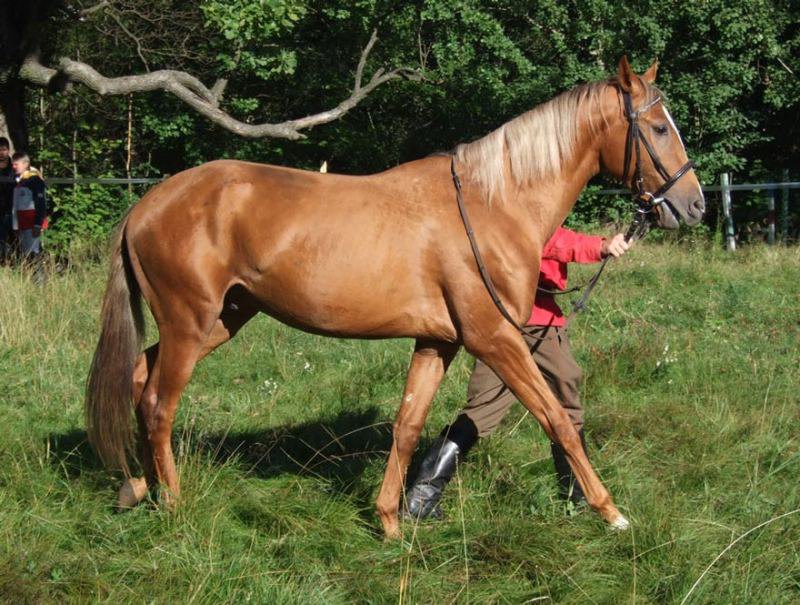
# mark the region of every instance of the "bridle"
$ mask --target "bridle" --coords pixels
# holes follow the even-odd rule
[[[635,150],[635,170],[631,187],[632,196],[637,206],[637,210],[625,236],[626,242],[642,238],[649,228],[653,211],[661,204],[666,204],[677,220],[678,213],[664,194],[674,186],[676,182],[694,167],[694,163],[689,160],[670,176],[648,139],[644,135],[639,125],[639,117],[662,101],[660,94],[640,108],[634,111],[630,93],[620,88],[626,117],[628,122],[623,169],[622,182],[627,184],[630,176],[630,167],[632,156]],[[518,325],[502,302],[494,286],[479,250],[463,199],[462,187],[455,163],[455,155],[451,156],[451,173],[456,193],[458,208],[482,279],[494,303],[504,318],[523,334],[527,334],[524,325]],[[573,305],[573,310],[567,319],[568,324],[575,314],[584,309],[591,293],[612,256],[606,256],[597,271],[584,287],[578,287],[563,291],[537,288],[538,291],[550,294],[565,294],[584,288],[581,297]],[[657,172],[666,181],[654,192],[649,192],[645,189],[641,163],[642,157],[642,145],[650,157]]]
[[[628,128],[626,137],[623,173],[621,179],[624,184],[628,184],[632,156],[635,150],[635,169],[631,186],[633,199],[637,206],[637,211],[631,226],[626,234],[627,241],[641,236],[646,229],[646,218],[660,205],[665,203],[677,220],[678,214],[676,210],[665,196],[666,192],[694,167],[693,161],[689,160],[670,176],[650,142],[640,128],[639,117],[661,102],[662,98],[658,95],[639,109],[634,111],[630,92],[620,89],[623,100],[625,117],[628,122]],[[664,183],[654,192],[647,191],[644,185],[644,178],[642,172],[642,147],[643,145],[659,175],[664,179]]]

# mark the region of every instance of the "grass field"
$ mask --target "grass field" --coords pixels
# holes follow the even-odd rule
[[[0,598],[10,603],[98,602],[209,603],[682,603],[800,603],[800,411],[797,378],[800,367],[800,248],[751,248],[729,255],[704,245],[649,244],[610,266],[587,314],[574,323],[571,336],[586,377],[584,390],[590,458],[633,526],[631,532],[612,534],[594,513],[567,516],[557,499],[546,437],[519,405],[511,411],[500,431],[477,446],[447,493],[445,522],[406,527],[403,542],[383,543],[373,509],[412,345],[410,341],[359,342],[322,339],[291,330],[263,316],[252,321],[235,340],[200,364],[182,401],[174,438],[183,488],[180,508],[172,514],[150,504],[123,515],[112,512],[119,478],[101,469],[86,443],[82,413],[83,385],[96,338],[105,267],[75,266],[40,289],[17,271],[0,268]],[[461,353],[436,399],[422,445],[426,445],[462,405],[471,359]]]

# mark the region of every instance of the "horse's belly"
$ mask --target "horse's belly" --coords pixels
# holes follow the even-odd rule
[[[455,339],[455,332],[441,290],[421,259],[375,252],[371,254],[356,246],[346,247],[340,241],[338,246],[329,247],[324,254],[309,253],[309,248],[301,246],[273,254],[269,262],[263,264],[247,285],[268,313],[288,323],[312,332],[341,336],[375,338],[392,337],[423,337]]]
[[[353,192],[350,197],[339,196],[324,207],[326,212],[320,214],[321,203],[312,203],[299,195],[278,197],[274,194],[270,201],[253,208],[247,221],[237,221],[237,238],[244,252],[242,270],[248,277],[246,284],[268,312],[287,322],[310,331],[346,336],[374,338],[403,336],[416,337],[456,338],[440,283],[440,267],[432,234],[438,232],[434,219],[422,214],[403,211],[384,200]],[[291,203],[280,200],[291,197]]]
[[[422,295],[416,299],[403,290],[403,283],[376,283],[374,279],[358,280],[343,276],[338,284],[332,276],[308,279],[298,273],[278,275],[271,272],[250,286],[251,293],[260,301],[266,312],[290,324],[311,332],[346,337],[379,338],[402,337],[427,337],[451,340],[456,336],[443,301],[439,304]]]

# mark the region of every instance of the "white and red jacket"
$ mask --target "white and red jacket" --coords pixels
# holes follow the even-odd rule
[[[46,227],[46,205],[45,184],[38,171],[34,169],[30,169],[17,177],[17,184],[13,191],[12,214],[12,225],[14,230],[24,230],[31,229],[35,226],[42,228]]]

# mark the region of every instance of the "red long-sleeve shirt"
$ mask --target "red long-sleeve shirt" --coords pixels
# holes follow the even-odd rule
[[[540,273],[538,285],[543,288],[564,290],[567,286],[568,272],[568,263],[572,262],[589,264],[599,262],[602,257],[601,252],[603,237],[580,234],[560,226],[551,238],[544,246],[540,268]],[[565,325],[565,318],[562,311],[551,294],[537,293],[531,315],[526,325],[549,325],[561,327]]]

